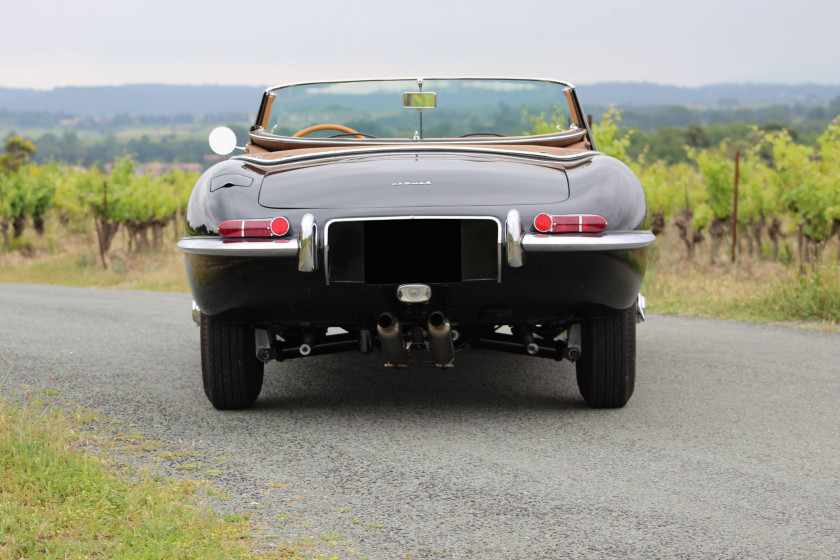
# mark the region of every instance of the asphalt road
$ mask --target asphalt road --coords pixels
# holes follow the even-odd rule
[[[652,315],[638,330],[638,377],[635,394],[624,410],[590,411],[578,396],[571,365],[548,360],[474,351],[459,354],[455,369],[443,372],[421,366],[399,371],[382,369],[379,357],[348,354],[313,358],[268,366],[263,391],[254,410],[218,413],[207,402],[201,389],[198,329],[191,324],[189,295],[0,284],[0,395],[21,384],[46,386],[48,379],[68,397],[107,416],[133,422],[150,436],[173,442],[192,442],[210,456],[232,457],[215,481],[231,493],[230,509],[252,512],[270,535],[312,542],[323,552],[343,558],[399,559],[640,558],[840,558],[840,334],[743,323]]]

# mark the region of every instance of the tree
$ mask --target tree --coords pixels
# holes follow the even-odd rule
[[[772,136],[773,154],[773,164],[779,181],[781,201],[784,207],[795,215],[798,231],[800,264],[817,261],[822,249],[835,232],[837,223],[840,219],[840,195],[837,188],[840,177],[836,168],[840,162],[840,117],[837,117],[819,138],[817,148],[795,144],[787,133],[780,133]]]
[[[774,261],[778,258],[782,222],[780,218],[782,212],[779,202],[778,183],[764,156],[765,145],[769,144],[769,134],[762,134],[760,139],[744,150],[740,162],[739,196],[738,207],[738,225],[742,233],[741,237],[746,238],[750,255],[761,255],[762,247],[762,232],[766,228],[774,247]]]
[[[18,136],[12,136],[7,141],[5,147],[5,153],[0,155],[0,173],[9,173],[17,171],[20,167],[26,164],[37,149],[31,141],[25,140]]]
[[[592,132],[596,147],[601,151],[615,158],[623,161],[627,161],[627,147],[630,142],[629,133],[620,134],[618,124],[621,120],[622,111],[611,105],[609,109],[602,115],[602,120],[598,123],[593,125]]]
[[[18,174],[19,170],[28,163],[31,156],[37,151],[30,140],[25,140],[18,136],[11,136],[6,142],[4,154],[0,154],[0,228],[4,241],[4,250],[8,252],[9,246],[8,232],[10,224],[14,225],[15,235],[19,236],[23,226],[22,218],[23,210],[21,201],[18,192],[22,179]]]
[[[688,157],[695,162],[704,179],[706,195],[705,203],[711,212],[711,218],[709,222],[709,233],[711,238],[710,259],[715,263],[716,256],[726,234],[732,216],[734,189],[734,159],[728,156],[726,141],[716,148],[702,151],[692,148],[688,150]]]
[[[712,145],[711,139],[706,131],[701,126],[694,124],[687,126],[684,132],[685,140],[685,144],[690,147],[701,148],[706,148]]]

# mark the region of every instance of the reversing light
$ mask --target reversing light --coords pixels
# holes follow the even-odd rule
[[[242,238],[251,237],[280,237],[286,235],[289,231],[289,221],[284,217],[276,217],[276,218],[241,220],[227,220],[218,225],[218,230],[221,236],[228,237]]]
[[[597,215],[550,215],[542,213],[535,217],[534,222],[534,228],[543,233],[597,233],[603,231],[607,225],[607,220],[601,216]]]

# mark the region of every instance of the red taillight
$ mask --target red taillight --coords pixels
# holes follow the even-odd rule
[[[218,227],[220,235],[227,237],[245,238],[248,237],[277,237],[285,235],[289,230],[289,222],[284,216],[271,219],[231,220],[222,222]]]
[[[289,223],[287,219],[283,217],[276,217],[271,222],[271,232],[276,236],[282,236],[289,232]]]
[[[536,216],[534,221],[534,225],[537,230],[544,233],[550,231],[552,224],[552,217],[546,214],[540,214]]]
[[[545,233],[597,233],[603,231],[607,225],[606,219],[598,215],[566,215],[554,216],[546,214],[538,214],[534,221],[534,227],[539,231]]]

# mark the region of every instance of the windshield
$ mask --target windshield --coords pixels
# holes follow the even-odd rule
[[[498,79],[409,79],[306,84],[280,87],[269,90],[269,104],[260,124],[267,133],[283,136],[304,136],[308,138],[337,138],[352,139],[379,138],[399,138],[404,139],[517,136],[556,133],[569,128],[572,122],[569,105],[563,92],[569,84],[534,80]],[[318,125],[336,125],[325,128]]]

